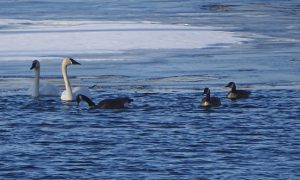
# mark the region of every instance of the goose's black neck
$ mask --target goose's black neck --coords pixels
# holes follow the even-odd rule
[[[231,90],[232,92],[236,92],[237,90],[236,89],[236,85],[234,83]]]
[[[210,101],[210,93],[209,91],[206,95],[206,100],[209,101]]]
[[[82,95],[78,95],[77,100],[78,104],[80,101],[81,100],[82,100],[86,102],[90,107],[95,107],[96,106],[94,102],[89,98],[86,96]],[[79,97],[80,100],[78,100]]]

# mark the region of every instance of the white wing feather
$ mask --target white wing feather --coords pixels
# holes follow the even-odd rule
[[[72,100],[75,100],[77,96],[77,95],[81,94],[86,96],[90,98],[91,97],[89,89],[85,87],[76,87],[72,88]],[[70,99],[67,98],[66,91],[64,90],[61,95],[61,99],[66,101]]]
[[[60,95],[60,91],[58,87],[53,84],[49,83],[42,83],[41,82],[39,91],[41,96],[58,96]]]
[[[39,87],[39,95],[42,96],[58,96],[60,95],[60,91],[58,87],[55,85],[50,83],[44,82],[42,82]],[[34,85],[32,86],[28,89],[28,94],[32,96],[34,95],[34,87],[35,89]]]

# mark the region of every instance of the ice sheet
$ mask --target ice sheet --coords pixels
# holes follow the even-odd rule
[[[207,27],[199,27],[180,24],[176,25],[155,23],[153,22],[120,22],[74,21],[49,21],[1,20],[1,25],[5,27],[0,32],[0,56],[18,56],[23,55],[30,56],[44,54],[51,55],[76,52],[77,53],[84,53],[131,50],[144,49],[186,49],[203,48],[215,45],[220,45],[227,46],[231,44],[238,44],[250,40],[241,34],[223,31],[217,28]]]

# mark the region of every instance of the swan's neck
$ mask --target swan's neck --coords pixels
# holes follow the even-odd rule
[[[33,86],[33,90],[32,95],[34,97],[38,97],[39,95],[39,86],[40,74],[40,70],[39,68],[34,70],[35,74],[34,82]]]
[[[66,96],[68,100],[73,100],[72,93],[72,91],[69,80],[67,73],[67,65],[63,64],[62,67],[62,72],[65,85],[66,92]]]

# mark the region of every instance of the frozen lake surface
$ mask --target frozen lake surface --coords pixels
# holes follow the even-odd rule
[[[88,1],[71,0],[66,2],[45,0],[41,1],[18,0],[18,1],[0,1],[0,144],[0,179],[73,179],[77,178],[114,179],[248,179],[298,179],[300,175],[300,122],[300,26],[299,22],[300,6],[299,1],[245,1],[241,3],[237,1],[165,1]],[[126,110],[91,110],[84,104],[62,102],[59,97],[42,97],[34,100],[27,92],[33,81],[34,74],[30,69],[32,60],[36,59],[40,60],[42,81],[51,82],[59,86],[62,92],[64,88],[60,66],[62,59],[67,56],[74,58],[83,65],[69,67],[69,74],[72,86],[80,86],[89,87],[94,101],[121,96],[128,96],[135,100]],[[237,101],[232,101],[225,98],[228,90],[224,86],[231,81],[235,81],[238,88],[251,90],[251,98]],[[205,109],[198,107],[204,87],[210,87],[212,95],[220,97],[222,105],[216,108]]]

